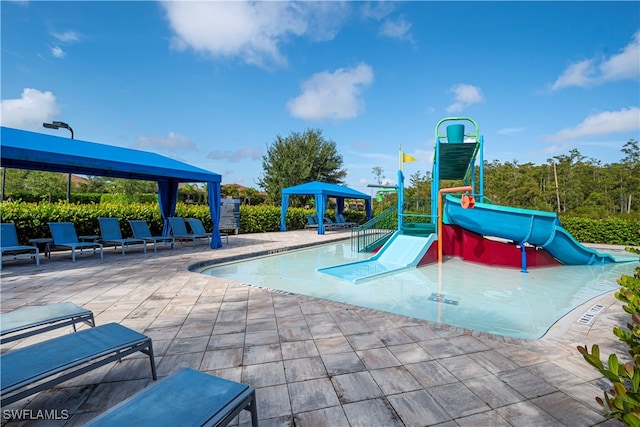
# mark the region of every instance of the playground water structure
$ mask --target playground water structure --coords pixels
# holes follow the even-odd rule
[[[398,228],[385,244],[380,243],[376,254],[352,253],[346,244],[334,247],[343,256],[331,258],[320,250],[309,257],[304,253],[280,255],[275,261],[270,259],[207,269],[203,273],[242,281],[248,284],[338,301],[495,334],[521,338],[540,338],[564,316],[596,297],[617,289],[617,280],[621,274],[632,274],[639,257],[600,253],[577,242],[562,226],[554,213],[492,205],[484,202],[483,138],[479,133],[477,124],[471,118],[454,117],[441,120],[436,126],[432,182],[431,225],[437,225],[437,233],[420,236],[408,233],[417,223],[405,225],[403,155],[400,151],[398,178]],[[464,181],[464,186],[440,189],[440,180]],[[472,123],[474,130],[468,135],[460,121]],[[449,121],[456,122],[447,127],[446,134],[440,133],[440,126]],[[552,266],[528,271],[527,266]],[[448,193],[463,193],[459,198]],[[475,164],[479,160],[477,180]]]
[[[250,286],[265,288],[273,291],[299,294],[389,312],[477,331],[517,338],[538,339],[550,331],[561,333],[568,325],[559,319],[576,320],[595,304],[593,300],[618,288],[616,281],[622,274],[631,274],[637,263],[610,263],[605,265],[548,267],[531,269],[527,275],[514,268],[500,268],[464,261],[457,257],[447,257],[441,265],[433,263],[416,268],[405,268],[357,282],[317,272],[325,267],[366,260],[372,254],[353,251],[349,242],[342,242],[245,260],[236,261],[207,268],[200,272],[213,276],[238,281]]]
[[[347,280],[357,282],[425,264],[433,261],[432,244],[437,240],[437,262],[442,263],[444,244],[447,239],[448,253],[461,254],[452,248],[473,243],[473,261],[487,262],[489,252],[494,252],[492,259],[500,258],[509,259],[515,247],[520,249],[520,266],[523,273],[527,273],[527,267],[533,260],[536,265],[564,264],[569,265],[591,265],[635,261],[636,257],[614,257],[608,254],[601,254],[577,242],[561,224],[555,213],[500,206],[484,203],[484,161],[483,156],[484,138],[480,135],[477,123],[469,117],[451,117],[440,120],[436,126],[434,138],[435,144],[431,193],[431,222],[437,225],[437,232],[425,237],[404,236],[404,196],[403,153],[399,152],[398,191],[398,228],[395,234],[380,248],[376,255],[366,260],[319,269],[319,272]],[[440,189],[440,180],[464,180],[464,186]],[[463,234],[444,229],[444,224],[463,228]],[[530,250],[545,250],[548,256],[538,256]],[[465,134],[465,126],[469,122],[474,130]],[[454,123],[446,126],[446,133],[441,133],[442,125],[449,122]],[[508,266],[499,260],[488,264]],[[478,179],[475,178],[477,160],[479,160]],[[502,239],[503,243],[498,243],[486,237]],[[464,193],[458,199],[449,193]],[[475,234],[477,238],[469,238],[469,234]]]

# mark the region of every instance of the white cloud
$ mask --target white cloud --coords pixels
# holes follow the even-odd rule
[[[449,113],[456,113],[462,111],[467,107],[474,104],[479,103],[484,101],[484,98],[479,88],[475,86],[461,83],[453,86],[450,90],[455,94],[454,100],[455,102],[447,107],[446,111]]]
[[[632,107],[623,109],[619,111],[607,111],[591,115],[584,119],[581,123],[574,127],[563,129],[554,134],[545,136],[545,139],[549,141],[561,141],[593,136],[624,132],[638,132],[640,129],[640,107]]]
[[[247,63],[265,67],[271,64],[286,65],[287,60],[280,50],[280,46],[287,41],[288,37],[305,35],[314,40],[329,40],[334,37],[347,13],[348,4],[340,2],[223,2],[212,1],[192,2],[166,1],[162,3],[165,10],[169,24],[174,33],[171,46],[179,50],[191,49],[206,56],[232,58],[239,57]]]
[[[151,136],[139,136],[136,143],[132,147],[140,149],[158,148],[168,150],[174,150],[195,149],[196,147],[194,143],[187,137],[176,133],[172,131],[170,131],[167,137]]]
[[[246,159],[254,160],[258,160],[262,158],[262,152],[259,148],[253,147],[246,147],[239,150],[234,151],[220,150],[216,150],[212,151],[207,154],[207,158],[217,160],[227,160],[233,163],[236,163]]]
[[[367,2],[363,3],[361,10],[363,16],[377,20],[381,20],[390,14],[395,10],[395,6],[393,2],[383,1],[378,1],[374,2]]]
[[[55,46],[51,48],[51,55],[57,58],[64,58],[66,55],[65,51],[60,47],[59,46]]]
[[[551,90],[558,90],[563,88],[572,86],[585,87],[611,81],[640,78],[640,30],[634,34],[631,42],[618,53],[609,57],[600,60],[592,59],[586,59],[570,64],[556,80],[551,86]]]
[[[79,36],[76,32],[72,31],[67,31],[63,33],[51,33],[51,35],[60,41],[65,43],[76,42],[80,40]]]
[[[299,96],[288,101],[287,108],[292,116],[304,119],[317,120],[326,118],[337,119],[348,119],[356,117],[364,108],[364,103],[361,98],[361,91],[373,82],[373,70],[368,64],[361,64],[354,68],[341,68],[332,73],[326,71],[315,74],[308,80],[301,84],[302,92]]]
[[[413,41],[413,38],[410,32],[413,23],[408,22],[402,18],[398,18],[400,19],[394,20],[388,19],[383,22],[381,27],[380,34],[387,37],[403,40]]]
[[[35,131],[42,129],[42,122],[49,122],[56,118],[60,110],[55,97],[52,92],[48,91],[43,92],[36,89],[29,88],[25,88],[22,93],[20,98],[16,99],[1,100],[1,110],[0,120],[3,126]]]
[[[589,85],[594,81],[593,76],[595,72],[594,65],[592,60],[583,60],[569,65],[565,70],[552,85],[552,90],[558,90],[558,89],[570,86],[577,86],[584,87]]]

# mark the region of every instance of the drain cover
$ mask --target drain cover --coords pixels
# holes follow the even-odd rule
[[[599,313],[604,309],[604,305],[595,304],[597,305],[592,306],[588,311],[584,313],[578,321],[578,323],[586,325],[590,325],[594,319],[597,315]]]
[[[454,305],[458,305],[460,300],[453,297],[448,297],[444,294],[436,293],[432,293],[428,298],[429,301],[440,302],[447,304]]]

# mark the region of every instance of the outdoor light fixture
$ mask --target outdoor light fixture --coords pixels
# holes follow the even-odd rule
[[[43,123],[43,128],[54,129],[58,129],[62,128],[70,130],[72,141],[74,138],[74,131],[67,123],[59,121],[52,121],[52,123]],[[70,202],[71,177],[71,173],[68,173],[67,186],[67,192],[66,196],[67,202]]]
[[[74,132],[73,130],[67,123],[59,121],[54,121],[51,123],[43,123],[43,127],[51,129],[58,129],[62,128],[67,129],[71,132],[71,139],[74,139]]]

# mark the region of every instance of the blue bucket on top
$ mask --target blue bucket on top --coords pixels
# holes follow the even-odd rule
[[[455,124],[447,126],[446,130],[447,138],[448,143],[463,143],[464,139],[465,127],[463,124]]]

